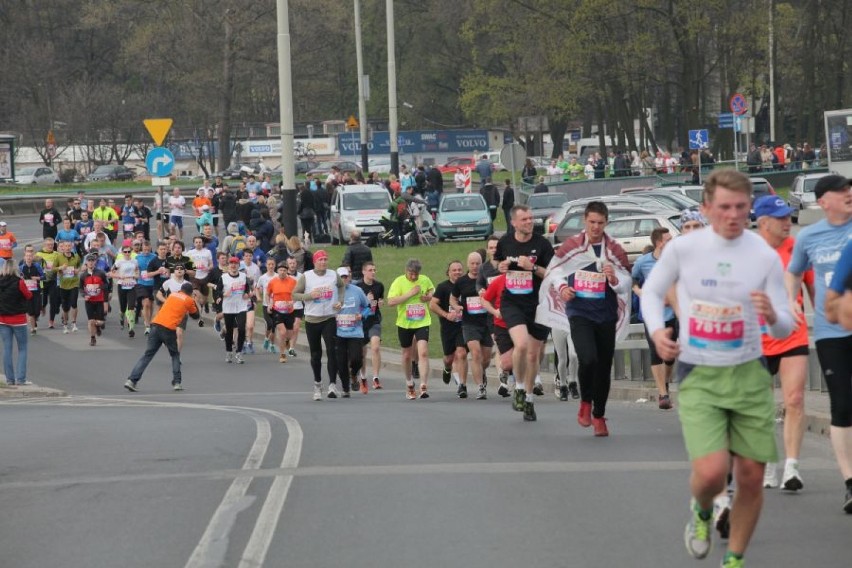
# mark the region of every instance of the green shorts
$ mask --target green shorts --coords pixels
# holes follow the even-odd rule
[[[677,375],[680,381],[678,400],[679,415],[687,451],[691,461],[718,451],[725,451],[763,463],[778,461],[775,431],[775,399],[771,389],[772,378],[759,359],[738,365],[723,367],[697,366],[678,362]]]

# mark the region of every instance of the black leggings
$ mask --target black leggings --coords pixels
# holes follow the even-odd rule
[[[122,315],[129,309],[135,309],[136,303],[136,292],[135,288],[125,289],[119,286],[118,289],[118,294],[120,307],[120,311]]]
[[[817,340],[815,344],[818,357],[829,393],[830,401],[831,426],[846,428],[852,427],[852,355],[852,335],[843,337]]]
[[[599,418],[604,416],[611,384],[611,370],[615,347],[616,322],[597,323],[581,317],[571,317],[570,321],[571,335],[578,358],[578,378],[582,402],[593,402],[593,416]]]
[[[237,331],[237,346],[236,353],[242,352],[246,337],[246,312],[240,312],[238,313],[224,314],[225,332],[225,342],[226,352],[232,352],[233,344],[233,338],[235,327]]]
[[[327,370],[330,383],[336,383],[337,377],[337,358],[335,357],[336,335],[336,321],[334,317],[332,317],[317,323],[305,322],[305,329],[309,345],[310,353],[310,361],[315,383],[322,383],[321,374],[322,344],[324,341],[327,357]]]
[[[45,307],[49,306],[49,321],[53,322],[60,309],[59,289],[56,280],[51,281],[45,280],[43,283],[43,299],[42,306]]]
[[[363,363],[363,348],[364,342],[363,338],[346,338],[337,336],[336,341],[336,350],[338,371],[344,391],[349,390],[350,386],[350,377],[353,381],[357,381],[358,372],[361,370]]]

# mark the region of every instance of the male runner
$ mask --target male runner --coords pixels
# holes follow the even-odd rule
[[[273,258],[269,258],[265,263],[265,272],[256,280],[254,293],[256,301],[260,303],[265,326],[263,349],[266,352],[270,352],[274,353],[276,350],[276,327],[274,315],[270,309],[268,287],[270,280],[276,277],[276,262]],[[286,272],[286,264],[282,262],[282,266]],[[282,362],[286,362],[286,356]]]
[[[448,279],[438,284],[430,302],[430,310],[439,317],[444,366],[442,378],[445,384],[449,384],[452,377],[457,385],[457,397],[462,398],[467,398],[467,348],[463,338],[461,306],[451,306],[451,299],[454,287],[459,278],[464,274],[464,267],[460,261],[450,261],[447,270]]]
[[[194,298],[199,305],[207,312],[209,312],[208,304],[210,275],[210,271],[213,266],[214,258],[210,251],[205,246],[204,237],[198,235],[193,238],[193,248],[186,252],[186,256],[190,258],[195,269],[195,273],[191,280],[194,290]],[[201,328],[203,322],[199,318],[199,325]]]
[[[84,303],[88,320],[88,328],[90,335],[90,346],[96,346],[96,337],[101,335],[105,314],[104,303],[106,297],[105,293],[109,284],[107,275],[95,266],[98,260],[98,254],[88,254],[86,258],[85,267],[81,275],[81,287],[83,291]]]
[[[502,318],[500,310],[502,296],[505,289],[506,281],[506,274],[501,274],[492,280],[482,295],[482,304],[493,318],[494,326],[494,339],[499,355],[499,364],[506,374],[506,382],[501,378],[498,394],[504,397],[510,396],[509,383],[516,383],[514,375],[513,377],[512,360],[514,346],[505,322]]]
[[[397,324],[399,341],[402,349],[402,363],[407,387],[406,398],[411,401],[419,397],[415,390],[411,363],[414,357],[414,348],[417,354],[420,382],[419,398],[425,399],[429,398],[427,383],[429,372],[428,343],[431,320],[429,307],[435,287],[431,280],[426,276],[421,274],[422,264],[418,259],[409,259],[406,264],[405,274],[396,278],[388,289],[388,305],[397,307]]]
[[[55,316],[60,312],[60,307],[56,267],[60,259],[60,254],[55,248],[55,241],[51,238],[46,238],[40,251],[35,254],[36,258],[41,264],[44,273],[44,277],[42,281],[42,316],[49,310],[49,329],[54,329],[55,325]]]
[[[244,344],[246,340],[246,314],[249,309],[251,294],[253,287],[251,279],[244,273],[239,271],[240,261],[238,257],[231,257],[228,262],[228,271],[221,276],[216,285],[221,292],[221,303],[225,329],[226,363],[244,364],[244,360],[242,356]],[[236,350],[234,348],[234,334],[235,330],[237,334]]]
[[[292,294],[298,280],[287,273],[287,263],[281,262],[275,268],[275,276],[269,279],[266,285],[265,292],[271,322],[272,336],[272,348],[277,342],[280,353],[279,358],[279,363],[286,363],[295,320],[294,311],[294,304]],[[267,260],[267,265],[274,265],[275,260],[271,258]]]
[[[482,303],[480,295],[476,288],[476,283],[482,259],[478,252],[473,252],[468,255],[467,262],[468,272],[457,279],[453,287],[450,303],[454,310],[462,309],[462,331],[463,339],[471,357],[471,368],[474,381],[478,388],[477,399],[482,400],[487,399],[485,371],[491,358],[491,350],[493,343],[488,326],[487,312]]]
[[[371,305],[371,313],[363,320],[364,340],[364,356],[366,361],[366,352],[369,348],[373,374],[372,383],[374,389],[381,389],[382,387],[379,377],[379,371],[381,367],[381,327],[382,317],[381,308],[384,304],[385,288],[382,282],[376,280],[376,264],[371,261],[367,261],[362,264],[362,274],[363,280],[357,284],[366,295]]]
[[[79,331],[76,324],[78,298],[80,282],[79,274],[82,263],[80,256],[74,252],[72,242],[60,243],[60,255],[56,265],[58,276],[59,298],[62,310],[63,334]],[[72,326],[69,331],[69,322]]]

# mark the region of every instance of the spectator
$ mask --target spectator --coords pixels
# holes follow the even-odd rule
[[[492,165],[485,154],[482,154],[479,158],[475,165],[475,172],[479,175],[480,181],[480,185],[483,185],[487,179],[490,179],[492,174]]]
[[[533,162],[530,158],[527,158],[524,166],[522,170],[522,176],[523,182],[530,185],[533,184],[537,175],[537,170]]]
[[[0,337],[3,343],[3,366],[8,386],[32,384],[27,380],[27,348],[28,344],[27,313],[28,303],[32,298],[33,294],[28,288],[25,281],[21,277],[13,261],[4,261],[0,267]],[[17,346],[18,355],[16,366],[13,362],[13,339]]]
[[[506,223],[507,231],[511,232],[511,210],[515,203],[515,197],[514,190],[511,185],[511,181],[506,178],[502,198],[502,207]]]
[[[314,224],[316,217],[316,213],[315,194],[304,186],[302,186],[299,196],[299,202],[297,214],[301,222],[302,228],[305,234],[313,238],[314,234]]]
[[[361,232],[357,230],[353,230],[350,235],[350,243],[345,252],[340,266],[349,266],[351,270],[352,283],[357,283],[363,281],[363,264],[367,262],[372,262],[373,260],[371,249],[361,242]]]
[[[537,180],[539,182],[535,185],[533,194],[544,193],[548,193],[548,187],[545,181],[545,176],[539,176]]]
[[[496,219],[496,213],[500,203],[500,198],[499,191],[493,183],[490,177],[485,179],[485,184],[480,189],[480,193],[484,198],[489,210],[489,212],[492,222]]]
[[[436,167],[431,167],[427,174],[427,181],[431,183],[436,192],[440,195],[443,193],[443,175],[440,170]],[[425,192],[426,191],[418,193],[419,196],[423,197]]]

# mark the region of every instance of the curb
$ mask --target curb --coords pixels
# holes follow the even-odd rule
[[[41,387],[37,385],[19,386],[9,386],[4,384],[0,386],[0,399],[42,398],[43,397],[66,397],[69,395],[64,391],[46,387]]]

